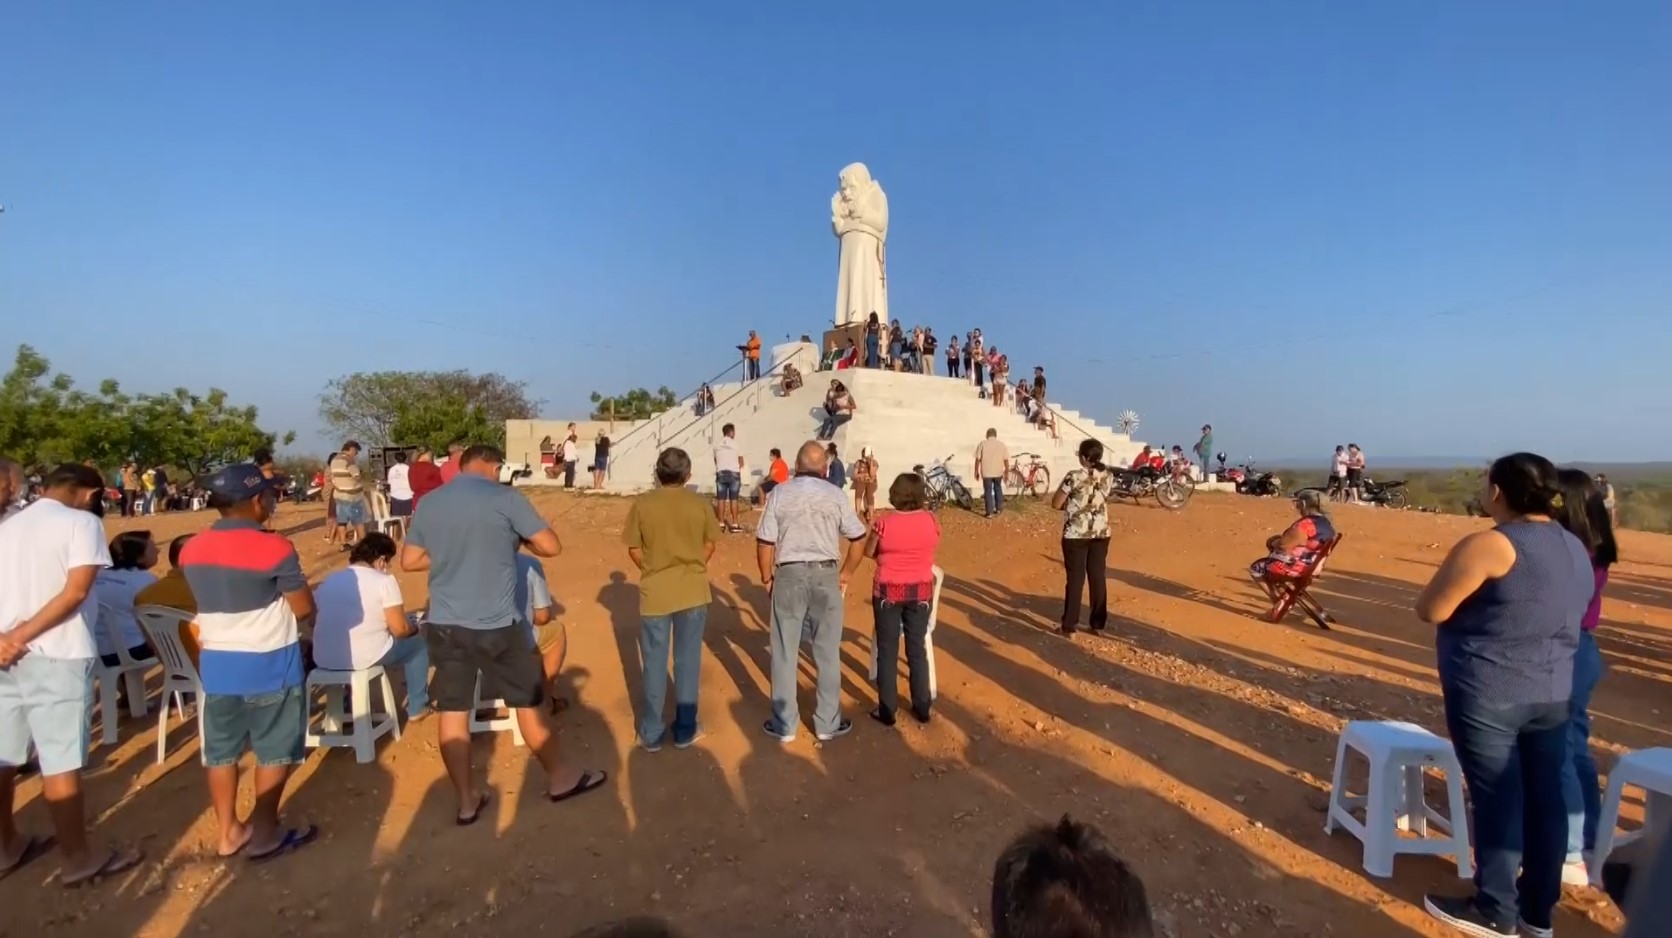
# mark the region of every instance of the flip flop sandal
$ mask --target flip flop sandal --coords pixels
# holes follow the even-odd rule
[[[49,835],[40,837],[30,836],[28,841],[18,859],[10,865],[0,870],[0,880],[4,880],[29,864],[50,852],[57,844],[54,836]]]
[[[585,770],[575,785],[567,791],[559,794],[548,794],[549,800],[554,803],[565,801],[585,794],[598,788],[607,782],[609,777],[608,773],[602,770]]]
[[[71,889],[76,888],[106,876],[118,874],[133,869],[143,861],[143,853],[137,851],[126,854],[113,851],[104,863],[96,870],[80,878],[72,880],[66,879],[62,881],[62,887]]]
[[[484,809],[488,806],[491,797],[484,791],[479,796],[476,808],[468,817],[456,815],[455,820],[457,826],[470,826],[476,823],[480,818]]]
[[[287,853],[309,845],[317,839],[320,828],[311,824],[301,829],[287,829],[277,845],[262,853],[247,853],[246,857],[250,863],[264,863],[275,859]]]

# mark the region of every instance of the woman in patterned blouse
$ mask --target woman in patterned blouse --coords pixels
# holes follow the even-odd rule
[[[1078,451],[1080,467],[1067,474],[1052,499],[1052,508],[1064,511],[1062,549],[1066,573],[1064,607],[1061,623],[1061,632],[1070,638],[1078,629],[1083,588],[1089,587],[1091,605],[1089,627],[1095,634],[1107,626],[1107,555],[1110,538],[1107,506],[1112,484],[1110,473],[1102,461],[1104,452],[1101,442],[1089,439],[1082,442]]]

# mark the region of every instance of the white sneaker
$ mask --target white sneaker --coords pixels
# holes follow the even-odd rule
[[[1591,884],[1587,865],[1583,861],[1564,863],[1561,874],[1561,881],[1563,885],[1577,887],[1585,887]]]
[[[1530,925],[1523,920],[1518,918],[1517,924],[1522,934],[1528,938],[1553,938],[1554,934],[1553,928],[1542,928]]]

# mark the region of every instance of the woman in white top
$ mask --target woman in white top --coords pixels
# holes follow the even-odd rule
[[[429,702],[427,688],[429,661],[426,645],[418,626],[407,618],[399,585],[389,571],[397,550],[394,540],[385,534],[373,532],[354,545],[348,568],[329,575],[315,591],[317,617],[314,632],[313,656],[317,667],[332,670],[359,670],[375,665],[404,668],[409,720],[418,720],[427,714]]]
[[[100,613],[95,638],[100,659],[108,668],[119,665],[117,640],[133,660],[155,657],[135,614],[135,597],[142,589],[157,582],[157,577],[148,571],[158,563],[158,549],[150,531],[139,530],[120,533],[108,544],[113,566],[97,572],[94,587]]]
[[[407,463],[407,455],[403,452],[394,454],[395,463],[387,470],[386,479],[390,504],[390,516],[400,518],[409,518],[413,510],[414,493],[410,483],[410,467]]]

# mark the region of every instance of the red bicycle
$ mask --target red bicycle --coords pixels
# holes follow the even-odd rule
[[[1051,476],[1048,466],[1038,454],[1022,453],[1015,458],[1003,478],[1004,490],[1013,497],[1025,493],[1041,498],[1050,491]],[[1025,468],[1021,465],[1024,459],[1028,461]]]

